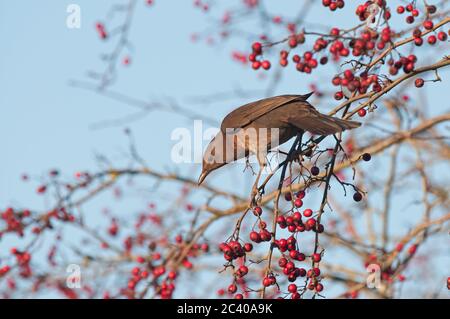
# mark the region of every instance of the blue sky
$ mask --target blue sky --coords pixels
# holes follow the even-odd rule
[[[70,80],[84,80],[88,70],[102,70],[99,55],[110,48],[109,44],[100,42],[94,30],[95,22],[104,18],[111,1],[80,1],[82,22],[81,29],[68,29],[65,24],[67,5],[74,1],[17,1],[11,2],[1,1],[0,6],[0,33],[4,40],[0,45],[2,52],[0,82],[2,93],[0,97],[2,162],[0,166],[0,202],[7,203],[18,200],[24,203],[30,200],[37,204],[27,185],[23,185],[18,179],[22,172],[38,174],[56,166],[68,172],[93,166],[93,153],[98,152],[110,155],[123,149],[126,141],[120,128],[114,127],[95,131],[90,126],[100,121],[117,118],[135,112],[133,108],[86,91],[68,86]],[[196,105],[189,102],[189,97],[229,91],[237,87],[250,90],[264,89],[267,82],[255,80],[255,73],[230,60],[230,47],[243,51],[248,48],[240,40],[210,48],[203,43],[191,44],[190,33],[204,30],[208,25],[208,19],[188,1],[177,2],[175,11],[172,2],[157,2],[155,6],[148,8],[140,2],[131,31],[131,40],[135,47],[131,67],[119,68],[119,80],[115,87],[119,91],[144,100],[166,101],[170,98],[185,106],[219,120],[226,112],[235,107],[236,101],[220,103],[212,106]],[[162,112],[154,112],[132,125],[143,155],[152,156],[152,164],[158,166],[168,161],[171,144],[167,142],[173,128],[190,125],[180,117],[170,116]],[[304,77],[288,69],[287,74],[275,93],[308,92],[308,83]],[[429,88],[438,102],[439,93],[448,88],[448,83],[435,83]],[[288,0],[285,5],[277,4],[275,12],[290,12]],[[346,23],[346,14],[337,12],[335,23]],[[320,83],[324,76],[318,72],[315,78],[315,83]],[[149,146],[154,144],[159,151],[155,154]]]

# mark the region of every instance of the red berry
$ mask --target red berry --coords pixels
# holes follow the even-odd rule
[[[307,61],[312,59],[312,53],[308,51],[304,53],[304,59]]]
[[[314,253],[312,256],[312,260],[315,262],[320,262],[321,260],[321,255],[317,253]]]
[[[293,259],[297,259],[298,257],[299,252],[295,250],[291,250],[289,253],[289,256]]]
[[[337,28],[335,27],[331,29],[330,34],[330,35],[335,36],[339,36],[340,32],[341,31]]]
[[[335,86],[337,86],[341,84],[341,80],[339,76],[337,76],[332,79],[332,84]]]
[[[398,14],[403,14],[405,12],[405,8],[402,6],[398,6],[396,11],[397,11]]]
[[[358,114],[360,117],[364,117],[366,114],[367,113],[365,109],[360,109],[359,111],[358,109]]]
[[[353,80],[354,76],[353,72],[350,70],[345,70],[344,73],[344,77],[350,81]]]
[[[305,209],[303,213],[304,216],[307,217],[311,217],[313,213],[314,212],[310,209]]]
[[[291,298],[294,299],[300,299],[301,297],[301,295],[297,292],[296,292],[292,294]]]
[[[370,161],[371,159],[371,155],[369,153],[365,153],[362,155],[362,159],[365,161]]]
[[[415,254],[417,250],[417,245],[413,244],[415,245],[410,246],[408,250],[408,253],[411,255]]]
[[[435,44],[437,41],[437,39],[435,35],[430,35],[427,40],[427,42],[431,45]]]
[[[430,30],[432,29],[434,25],[432,21],[431,20],[427,20],[423,22],[423,25],[425,29]]]
[[[271,63],[267,60],[263,60],[261,66],[262,64],[263,69],[267,70],[270,69],[271,65]]]

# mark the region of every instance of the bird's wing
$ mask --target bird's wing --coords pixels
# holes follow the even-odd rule
[[[350,121],[326,115],[321,113],[317,111],[314,107],[310,106],[311,107],[301,107],[297,108],[295,112],[289,112],[289,115],[287,117],[286,122],[302,130],[307,131],[313,134],[322,135],[329,135],[344,131],[345,130],[352,129],[360,126],[361,123],[354,121]]]
[[[284,95],[267,98],[250,103],[242,106],[236,109],[227,115],[222,122],[221,127],[222,132],[226,133],[226,129],[236,129],[243,128],[262,116],[286,104],[296,100],[306,100],[312,93],[311,94],[301,95]]]

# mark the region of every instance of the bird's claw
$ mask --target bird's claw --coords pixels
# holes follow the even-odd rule
[[[251,202],[252,206],[258,206],[264,194],[264,187],[262,186],[258,187],[253,187],[251,194]]]

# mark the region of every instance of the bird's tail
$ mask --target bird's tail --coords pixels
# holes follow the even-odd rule
[[[362,124],[360,122],[345,120],[338,118],[319,113],[319,121],[314,121],[314,125],[311,126],[306,130],[314,134],[323,135],[330,135],[335,134],[341,132],[345,130],[353,129],[358,127]]]

